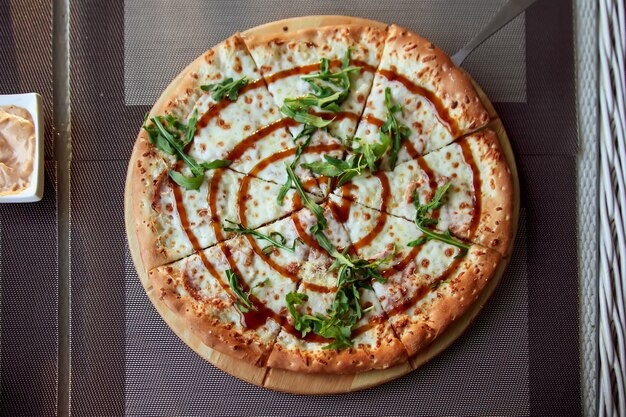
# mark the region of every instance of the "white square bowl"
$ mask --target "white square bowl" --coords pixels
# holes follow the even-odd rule
[[[29,187],[18,193],[4,196],[0,196],[0,203],[19,203],[40,201],[43,197],[44,179],[43,153],[44,149],[43,126],[43,114],[40,95],[36,93],[24,93],[26,94],[0,95],[0,106],[14,105],[24,108],[30,112],[34,123],[35,131],[35,159]]]

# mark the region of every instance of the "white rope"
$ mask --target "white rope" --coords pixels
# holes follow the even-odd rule
[[[626,218],[626,146],[625,142],[626,114],[625,102],[626,86],[625,58],[626,54],[626,30],[624,4],[622,0],[599,0],[599,124],[600,128],[599,211],[599,279],[598,298],[599,315],[598,322],[599,374],[598,416],[626,416],[626,305],[626,237],[624,229]]]

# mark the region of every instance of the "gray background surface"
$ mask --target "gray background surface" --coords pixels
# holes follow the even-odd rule
[[[357,16],[405,26],[420,34],[451,54],[463,47],[498,10],[506,0],[485,1],[481,0],[442,0],[430,1],[401,0],[390,3],[371,1],[358,2],[359,8],[350,2],[294,0],[285,5],[269,0],[220,0],[208,2],[200,0],[185,1],[183,8],[178,2],[166,0],[127,0],[125,4],[125,74],[125,102],[129,105],[144,105],[153,103],[168,84],[186,65],[209,48],[236,32],[288,16],[333,14]],[[494,102],[522,102],[526,101],[525,46],[525,19],[523,13],[477,49],[466,61],[464,66],[478,81]],[[175,56],[175,59],[158,59],[159,56]],[[163,30],[163,28],[185,28],[182,30]]]

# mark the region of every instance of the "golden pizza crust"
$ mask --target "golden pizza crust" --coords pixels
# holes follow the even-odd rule
[[[281,343],[279,336],[268,359],[267,366],[296,372],[309,373],[342,374],[352,374],[377,369],[385,369],[408,360],[408,356],[402,344],[385,321],[377,324],[367,331],[374,331],[376,341],[374,345],[356,341],[353,347],[340,350],[327,350],[321,349],[326,343],[303,342],[304,344],[313,343],[313,349],[291,349]]]
[[[194,334],[206,345],[218,351],[257,366],[262,366],[272,346],[262,342],[255,337],[255,331],[247,331],[243,334],[230,323],[226,323],[196,308],[196,301],[187,296],[182,296],[177,293],[173,285],[175,281],[171,274],[167,272],[167,268],[153,270],[149,275],[151,283],[155,290],[159,292],[159,299],[170,309],[177,314],[189,330]],[[216,300],[216,305],[212,308],[218,308],[222,301]]]
[[[405,314],[400,314],[393,324],[394,328],[411,357],[424,350],[458,318],[462,316],[478,298],[482,291],[493,277],[501,258],[497,252],[477,246],[473,246],[465,257],[455,275],[449,282],[443,284],[437,289],[434,301],[423,311],[419,311],[417,316],[409,317]]]
[[[491,129],[486,129],[471,135],[480,140],[470,141],[474,158],[478,166],[481,178],[481,207],[480,218],[476,230],[476,243],[495,250],[505,257],[510,257],[513,244],[512,240],[514,226],[513,221],[513,183],[510,169],[502,151],[497,135]]]
[[[161,246],[159,240],[159,234],[153,219],[155,215],[152,203],[155,192],[155,183],[154,172],[167,170],[171,162],[161,158],[152,144],[148,141],[146,132],[142,129],[137,140],[131,159],[129,186],[132,190],[132,203],[133,217],[136,221],[135,230],[137,237],[138,247],[146,272],[158,266],[165,264],[169,260],[166,252]]]
[[[396,337],[391,337],[382,341],[383,345],[374,351],[359,346],[340,350],[330,350],[311,352],[288,349],[277,343],[274,347],[268,359],[267,367],[276,368],[303,373],[351,374],[378,369],[385,369],[408,360],[405,349]]]
[[[470,80],[463,71],[454,65],[446,53],[427,40],[404,28],[393,24],[388,29],[388,36],[383,54],[389,54],[388,58],[397,64],[397,69],[410,80],[431,90],[443,103],[450,115],[459,125],[460,133],[465,133],[478,129],[489,122],[489,116]]]

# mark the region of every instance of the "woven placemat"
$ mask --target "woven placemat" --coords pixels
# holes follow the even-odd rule
[[[54,138],[52,120],[52,3],[34,0],[0,1],[0,94],[38,92],[42,97],[44,128],[45,179],[43,200],[37,203],[0,205],[0,415],[15,415],[36,416],[55,415],[57,404],[57,362],[58,330],[57,309],[58,305],[56,167],[54,159]]]
[[[136,83],[142,77],[158,83],[166,82],[157,70],[164,55],[173,62],[171,71],[181,68],[198,53],[176,43],[184,39],[197,49],[195,27],[216,28],[216,40],[244,27],[238,27],[244,14],[272,20],[295,14],[339,13],[397,22],[419,33],[428,2],[398,2],[382,6],[374,2],[321,3],[253,1],[246,10],[236,9],[237,2],[222,10],[206,5],[212,15],[189,16],[187,7],[172,9],[155,7],[148,15],[159,33],[171,33],[176,42],[164,43],[156,39],[132,44],[135,49],[125,50],[137,35],[129,32],[144,16],[128,15],[147,11],[131,7],[135,2],[105,1],[71,2],[72,134],[73,151],[72,180],[72,411],[77,414],[133,415],[160,414],[233,415],[253,412],[271,415],[456,414],[576,415],[580,413],[577,264],[576,259],[576,138],[571,21],[562,17],[572,10],[568,1],[539,2],[522,17],[526,61],[543,65],[525,65],[525,100],[496,103],[517,154],[522,188],[524,214],[514,260],[495,296],[466,335],[435,360],[412,374],[386,385],[358,393],[324,397],[302,397],[272,392],[238,381],[207,364],[180,342],[162,322],[142,291],[129,260],[124,239],[122,213],[122,194],[126,164],[147,105],[127,105],[133,102],[148,102],[153,91],[143,98]],[[452,9],[445,28],[462,24],[468,17]],[[469,72],[484,84],[493,66]],[[469,1],[475,10],[491,10],[484,1]],[[188,18],[187,25],[171,25],[182,15]],[[136,55],[146,60],[143,73],[137,66]],[[439,30],[442,38],[455,32]],[[156,45],[160,55],[148,53]],[[558,223],[558,231],[544,233]]]

